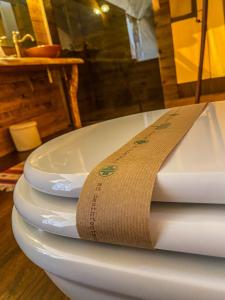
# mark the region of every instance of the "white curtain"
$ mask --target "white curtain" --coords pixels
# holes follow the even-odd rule
[[[152,5],[151,0],[106,0],[110,3],[124,10],[126,14],[126,19],[130,44],[132,58],[141,61],[152,59],[158,57],[158,51],[156,39],[154,29],[153,16],[151,6]]]

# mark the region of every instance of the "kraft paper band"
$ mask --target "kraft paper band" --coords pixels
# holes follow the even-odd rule
[[[167,157],[192,126],[195,121],[203,111],[207,104],[197,104],[173,109],[166,113],[153,124],[134,137],[130,141],[99,164],[94,169],[89,175],[82,190],[78,204],[76,218],[78,232],[81,239],[90,240],[107,243],[131,246],[145,248],[155,248],[151,241],[150,214],[150,208],[153,189],[157,174],[160,168]]]

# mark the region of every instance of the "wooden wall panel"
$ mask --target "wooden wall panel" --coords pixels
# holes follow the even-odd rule
[[[177,86],[177,82],[175,65],[173,44],[171,24],[169,0],[158,0],[158,4],[159,4],[157,8],[154,12],[155,24],[156,35],[158,44],[159,52],[159,58],[160,72],[165,105],[167,108],[167,101],[171,101],[173,99],[177,99],[179,98]]]
[[[215,93],[224,93],[225,87],[225,77],[217,77],[219,78],[206,79],[202,81],[202,95],[207,95]],[[178,84],[179,97],[182,98],[191,97],[195,96],[196,82],[190,82],[188,83]]]
[[[41,137],[46,137],[52,134],[56,133],[69,127],[70,123],[66,108],[63,99],[60,85],[56,79],[53,84],[49,84],[47,75],[45,71],[29,71],[25,72],[19,71],[21,72],[7,73],[0,73],[0,157],[15,150],[9,132],[8,127],[12,124],[23,122],[29,120],[37,120]]]
[[[57,27],[56,22],[56,20],[53,8],[52,0],[44,0],[43,2],[47,19],[50,33],[51,34],[52,42],[55,44],[60,44]]]
[[[70,122],[67,109],[65,103],[65,97],[59,71],[52,71],[54,81],[52,85],[49,83],[46,70],[24,70],[20,71],[14,70],[9,72],[0,72],[0,157],[15,150],[9,132],[8,127],[12,124],[33,120],[37,121],[41,137],[46,137],[65,129],[70,126]],[[37,44],[52,44],[52,39],[50,29],[48,24],[43,0],[26,0]],[[48,15],[51,15],[51,0],[47,0]],[[7,47],[5,52],[12,55],[15,49]],[[51,29],[54,29],[53,15],[52,17]],[[55,32],[54,37],[54,42],[57,42],[57,37]]]
[[[49,27],[45,10],[43,0],[27,0],[27,4],[32,23],[34,32],[37,43],[37,44],[41,45],[46,44],[52,44],[52,39]]]
[[[137,113],[139,110],[139,106],[143,111],[159,109],[164,107],[160,77],[158,59],[141,62],[138,62],[126,60],[117,62],[112,60],[95,62],[95,61],[85,63],[79,67],[79,79],[78,100],[83,124],[113,117],[115,112],[117,116],[122,116],[129,113]],[[113,110],[113,114],[109,113]]]

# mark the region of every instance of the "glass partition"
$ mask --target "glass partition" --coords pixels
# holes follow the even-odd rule
[[[80,72],[79,83],[79,93],[78,98],[83,123],[89,123],[124,115],[150,110],[163,108],[163,99],[158,59],[157,44],[155,40],[151,6],[151,1],[138,1],[143,5],[137,6],[137,2],[133,1],[133,6],[127,6],[129,0],[120,1],[116,0],[105,1],[87,0],[52,0],[56,24],[61,44],[64,50],[63,56],[83,57],[86,63],[79,67]]]

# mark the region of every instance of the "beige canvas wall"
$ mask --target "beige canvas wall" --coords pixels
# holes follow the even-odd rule
[[[172,29],[176,70],[177,79],[177,83],[182,83],[196,81],[197,77],[197,71],[199,59],[199,53],[201,33],[201,23],[197,22],[195,17],[184,20],[175,22],[172,23]],[[224,56],[225,48],[225,33],[223,0],[209,0],[208,29],[206,41],[205,58],[204,62],[203,79],[205,79],[225,76],[225,60]],[[179,13],[180,9],[179,5],[175,5],[180,0],[170,0],[171,16],[175,15]],[[202,0],[197,0],[198,19],[201,20],[202,14],[201,7],[202,9]],[[188,4],[190,1],[185,0],[182,1],[183,7],[188,8]]]

